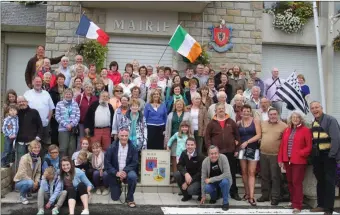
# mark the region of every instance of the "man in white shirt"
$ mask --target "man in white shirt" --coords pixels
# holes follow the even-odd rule
[[[282,113],[283,102],[281,98],[276,95],[277,90],[278,90],[285,81],[285,80],[280,78],[279,76],[279,72],[278,68],[273,68],[272,73],[272,77],[265,80],[264,85],[264,96],[271,102],[273,107],[277,109],[279,111],[279,115],[283,114]]]
[[[104,164],[105,170],[108,174],[110,185],[111,197],[113,201],[118,201],[121,195],[121,183],[128,183],[128,190],[126,200],[128,206],[132,208],[136,207],[134,200],[134,193],[136,188],[137,182],[138,160],[138,151],[129,139],[129,128],[121,128],[118,134],[118,140],[112,143],[112,144],[105,154]]]
[[[43,130],[43,135],[41,139],[42,143],[43,150],[41,150],[41,155],[43,156],[47,150],[47,149],[51,142],[50,141],[50,128],[49,123],[51,119],[55,106],[48,92],[42,89],[42,79],[38,76],[36,76],[33,81],[33,89],[26,91],[24,95],[25,98],[28,102],[29,107],[38,111],[42,122]]]
[[[266,98],[262,98],[260,101],[260,108],[257,112],[261,121],[267,121],[269,119],[268,114],[268,112],[271,107],[270,105],[270,101]]]
[[[227,100],[227,94],[224,92],[221,91],[217,93],[217,98],[219,103],[225,103],[225,113],[229,115],[231,119],[236,120],[236,115],[234,110],[233,107],[226,102]],[[215,115],[216,113],[216,107],[215,109],[216,104],[213,104],[209,107],[208,112],[208,117],[210,121]]]

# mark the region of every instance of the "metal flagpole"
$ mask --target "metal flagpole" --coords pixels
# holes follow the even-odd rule
[[[316,43],[317,52],[318,62],[318,67],[320,83],[321,102],[324,111],[326,112],[326,105],[325,94],[324,79],[323,66],[322,62],[321,49],[319,32],[319,28],[318,17],[317,6],[316,1],[313,1],[313,5],[314,23],[315,27]]]
[[[157,64],[158,66],[160,62],[166,51],[169,46],[169,43],[168,43],[162,55],[161,56],[161,57],[158,62]],[[178,26],[180,26],[182,23],[182,21],[181,21]],[[170,38],[170,40],[171,40],[171,39]],[[169,42],[170,42],[170,41],[169,40]]]

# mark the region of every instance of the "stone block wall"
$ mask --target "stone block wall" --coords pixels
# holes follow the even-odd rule
[[[7,47],[4,42],[4,38],[5,37],[1,36],[1,70],[1,102],[0,104],[2,108],[5,100],[6,86],[6,75],[5,77],[6,71],[6,65]],[[1,114],[1,122],[3,117]]]
[[[84,8],[80,8],[79,2],[63,1],[65,2],[48,2],[47,10],[46,31],[46,56],[51,57],[56,57],[61,55],[68,51],[71,47],[77,45],[78,41],[78,37],[75,33],[78,26],[81,15],[81,10],[85,13],[87,17],[97,24],[100,28],[105,28],[105,10],[95,10]],[[74,53],[69,53],[70,61],[74,61]],[[79,43],[83,42],[84,38],[79,36]]]
[[[232,26],[232,42],[234,46],[232,49],[224,53],[219,53],[212,50],[208,51],[213,68],[219,70],[219,65],[227,63],[229,68],[235,65],[239,65],[244,70],[256,69],[256,71],[261,71],[262,49],[262,32],[261,28],[262,18],[263,2],[213,2],[208,4],[203,13],[179,13],[179,20],[191,36],[192,35],[200,44],[206,45],[209,43],[211,36],[210,30],[208,28],[213,25],[218,27],[221,19],[225,19],[227,26]],[[178,64],[184,66],[181,57]]]
[[[2,196],[7,194],[7,193],[11,192],[12,188],[12,184],[13,180],[12,172],[11,168],[1,168],[1,194]]]

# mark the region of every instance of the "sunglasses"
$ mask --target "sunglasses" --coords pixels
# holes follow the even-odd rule
[[[124,92],[121,90],[115,90],[115,92]]]

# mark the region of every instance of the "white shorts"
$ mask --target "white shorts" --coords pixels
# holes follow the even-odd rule
[[[241,160],[257,161],[261,160],[260,159],[260,153],[259,149],[256,149],[255,151],[255,155],[254,159],[252,158],[246,157],[245,154],[245,149],[241,149],[239,152],[238,159]]]

